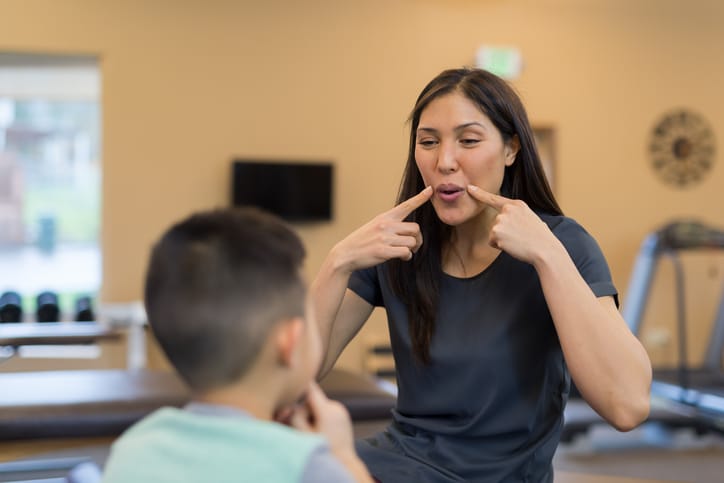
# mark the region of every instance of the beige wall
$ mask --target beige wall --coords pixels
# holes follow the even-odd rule
[[[663,112],[680,105],[697,110],[709,119],[719,140],[724,139],[724,53],[724,5],[717,1],[629,0],[307,0],[122,0],[4,0],[0,16],[0,50],[99,54],[103,66],[103,301],[128,301],[141,297],[141,280],[149,245],[169,223],[193,210],[227,204],[229,161],[236,156],[334,160],[337,165],[335,222],[299,228],[309,248],[308,271],[311,277],[334,242],[393,202],[406,148],[405,118],[423,84],[442,69],[472,63],[476,49],[483,43],[519,46],[526,68],[516,83],[534,123],[555,126],[557,137],[556,191],[565,211],[587,227],[599,239],[623,294],[640,241],[648,231],[675,216],[694,215],[724,226],[722,165],[717,165],[705,182],[690,190],[675,190],[657,181],[648,165],[645,150],[650,127]],[[724,264],[711,256],[704,261],[708,278],[720,282]],[[360,363],[354,348],[344,362],[352,367]],[[384,325],[379,315],[373,322],[376,332]],[[693,290],[693,307],[704,291]],[[669,310],[660,310],[656,317],[668,318]],[[662,289],[653,299],[669,297]]]

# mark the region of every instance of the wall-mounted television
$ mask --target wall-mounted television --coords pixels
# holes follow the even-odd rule
[[[263,160],[235,159],[232,164],[232,202],[234,206],[249,205],[258,207],[275,214],[288,221],[303,222],[332,220],[333,166],[330,162],[295,162]]]

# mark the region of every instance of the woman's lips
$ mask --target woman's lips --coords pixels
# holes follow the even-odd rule
[[[438,198],[445,202],[452,202],[456,200],[464,194],[465,194],[465,189],[461,186],[450,184],[439,185],[436,189],[436,194]]]

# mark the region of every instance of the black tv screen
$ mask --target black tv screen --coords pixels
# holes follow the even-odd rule
[[[255,206],[275,214],[288,221],[323,221],[332,219],[332,201],[333,167],[331,163],[281,162],[245,160],[234,160],[232,167],[232,201],[235,206],[248,205]]]

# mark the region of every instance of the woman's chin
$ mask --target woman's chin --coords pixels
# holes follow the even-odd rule
[[[470,221],[479,216],[482,209],[479,205],[474,205],[462,203],[452,206],[448,204],[442,204],[433,202],[433,206],[440,221],[445,224],[451,226],[457,226]]]
[[[437,215],[440,221],[444,224],[451,226],[456,226],[461,224],[469,220],[470,216],[465,214],[458,211],[446,210],[436,210]]]

